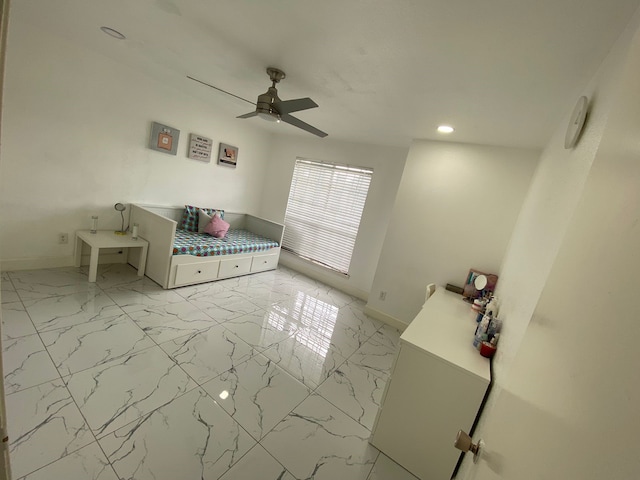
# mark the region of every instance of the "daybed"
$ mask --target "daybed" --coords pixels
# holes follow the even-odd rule
[[[224,212],[224,220],[230,224],[229,233],[222,239],[217,239],[205,233],[190,232],[179,228],[185,207],[172,207],[131,204],[130,225],[138,224],[138,235],[149,242],[147,262],[145,274],[166,289],[276,269],[278,262],[284,229],[284,225],[247,214]],[[136,266],[137,259],[134,252],[129,262]]]

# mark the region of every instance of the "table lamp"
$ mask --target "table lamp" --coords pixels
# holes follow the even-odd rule
[[[117,235],[126,235],[126,231],[124,228],[124,216],[123,212],[126,210],[126,206],[124,204],[120,203],[115,203],[114,207],[116,211],[120,212],[122,220],[121,229],[121,230],[113,232]]]

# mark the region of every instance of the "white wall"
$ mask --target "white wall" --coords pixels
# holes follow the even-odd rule
[[[374,168],[374,172],[354,249],[350,270],[350,278],[345,278],[283,252],[280,262],[365,300],[370,290],[377,262],[383,242],[408,149],[333,141],[328,137],[324,139],[278,135],[273,141],[273,146],[265,179],[265,184],[260,215],[281,222],[284,218],[296,157],[308,158]]]
[[[565,120],[559,124],[541,156],[540,163],[513,233],[501,271],[501,280],[498,285],[497,294],[500,298],[502,317],[506,320],[502,337],[503,343],[495,360],[497,375],[503,376],[517,349],[546,280],[570,220],[574,213],[602,137],[621,70],[628,48],[631,30],[618,41],[602,64],[597,73],[580,92],[576,92],[576,97],[567,99]],[[569,117],[580,94],[590,98],[590,110],[580,141],[574,149],[564,149],[564,138]]]
[[[219,111],[215,103],[206,103],[157,81],[112,60],[27,25],[12,15],[9,32],[2,131],[0,202],[2,207],[1,260],[3,269],[68,265],[72,262],[73,240],[67,245],[58,245],[56,234],[89,227],[91,214],[99,215],[99,228],[119,228],[121,218],[113,209],[113,203],[147,202],[168,205],[191,204],[224,208],[233,211],[258,213],[271,141],[270,135],[253,127],[250,122],[236,119],[231,114]],[[234,169],[216,165],[215,159],[207,164],[186,158],[189,132],[213,138],[215,157],[219,141],[239,147],[238,167]],[[152,120],[181,129],[178,152],[175,157],[146,148]]]
[[[489,461],[478,464],[470,478],[485,479],[579,478],[584,480],[638,478],[640,474],[639,440],[637,430],[640,420],[640,382],[637,369],[640,362],[638,309],[636,279],[640,264],[640,205],[638,189],[640,182],[640,107],[638,87],[640,83],[640,12],[634,19],[630,33],[636,33],[627,58],[615,52],[616,62],[607,63],[609,68],[625,67],[620,82],[606,84],[609,91],[598,98],[614,97],[580,200],[577,203],[521,344],[503,388],[481,434],[486,442]],[[629,35],[624,36],[623,52],[628,47]]]
[[[443,287],[448,283],[462,285],[470,268],[497,274],[517,217],[536,166],[539,152],[531,150],[417,140],[412,142],[367,306],[372,313],[381,312],[387,317],[407,323],[416,315],[424,301],[425,286],[433,282]],[[379,300],[379,291],[387,291],[386,300]]]
[[[637,160],[639,151],[636,133],[630,134],[620,115],[611,111],[613,102],[637,104],[637,92],[630,92],[627,98],[619,95],[622,73],[628,59],[630,42],[640,20],[637,12],[629,28],[624,32],[595,75],[579,94],[587,95],[591,100],[589,117],[579,144],[572,150],[565,150],[562,146],[567,123],[562,122],[546,147],[514,232],[501,272],[502,277],[498,289],[502,305],[501,314],[505,320],[500,346],[494,362],[495,385],[477,429],[476,437],[491,439],[491,431],[517,421],[521,431],[527,431],[525,424],[532,428],[530,435],[541,434],[545,437],[536,441],[567,451],[567,438],[561,435],[569,433],[565,419],[548,413],[548,405],[539,405],[540,398],[557,398],[559,403],[566,402],[564,396],[572,391],[575,379],[565,378],[568,369],[573,370],[570,376],[587,378],[594,383],[571,408],[576,407],[603,390],[596,378],[601,368],[594,370],[582,362],[582,354],[592,348],[577,341],[581,331],[597,330],[597,323],[610,321],[592,314],[580,316],[577,309],[591,299],[617,310],[618,305],[610,304],[610,293],[602,294],[601,285],[607,290],[620,288],[617,278],[606,278],[595,272],[584,273],[577,263],[571,265],[573,279],[552,285],[553,274],[564,261],[562,252],[571,257],[598,242],[602,249],[581,260],[588,271],[598,258],[620,249],[615,243],[622,232],[602,232],[600,214],[621,219],[626,215],[615,208],[609,197],[633,182],[634,171],[621,164],[609,163],[610,159],[621,158],[618,151],[606,152],[607,144],[635,142]],[[590,195],[585,183],[599,182],[599,167],[628,178],[590,200],[600,205],[595,209],[586,200]],[[482,463],[477,469],[466,459],[458,477],[463,478],[481,478],[510,478],[496,462]],[[540,314],[545,291],[557,299],[570,294],[576,285],[581,297],[560,302],[573,313],[550,310]],[[565,235],[577,218],[584,218],[593,231],[584,231],[571,242]],[[597,277],[597,287],[592,291],[585,290],[586,277]],[[495,459],[504,455],[494,443],[491,447]],[[617,270],[613,277],[625,277],[628,266]],[[567,122],[576,97],[567,101]],[[535,387],[535,395],[528,389],[522,390],[527,382]],[[541,479],[540,469],[545,462],[539,462],[534,470]],[[524,471],[531,470],[532,465],[518,465]],[[553,439],[560,439],[565,444],[548,443]],[[575,339],[566,337],[572,330],[577,335]],[[549,433],[550,427],[562,434]],[[581,443],[586,436],[578,432]],[[605,342],[608,346],[613,339],[607,338]],[[530,321],[536,308],[535,321]],[[611,371],[613,379],[619,374]],[[601,415],[594,412],[593,419]]]

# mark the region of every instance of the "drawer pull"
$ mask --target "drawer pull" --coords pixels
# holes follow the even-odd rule
[[[197,270],[198,275],[199,274],[203,272],[201,270]]]
[[[235,265],[234,269],[235,268],[239,268],[239,265]]]

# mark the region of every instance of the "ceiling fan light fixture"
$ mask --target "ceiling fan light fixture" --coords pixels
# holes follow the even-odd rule
[[[448,134],[453,133],[455,129],[452,127],[448,125],[441,125],[437,127],[437,131],[440,133],[444,134]]]
[[[258,116],[263,119],[267,121],[274,122],[280,122],[280,117],[278,114],[270,112],[258,112]]]

